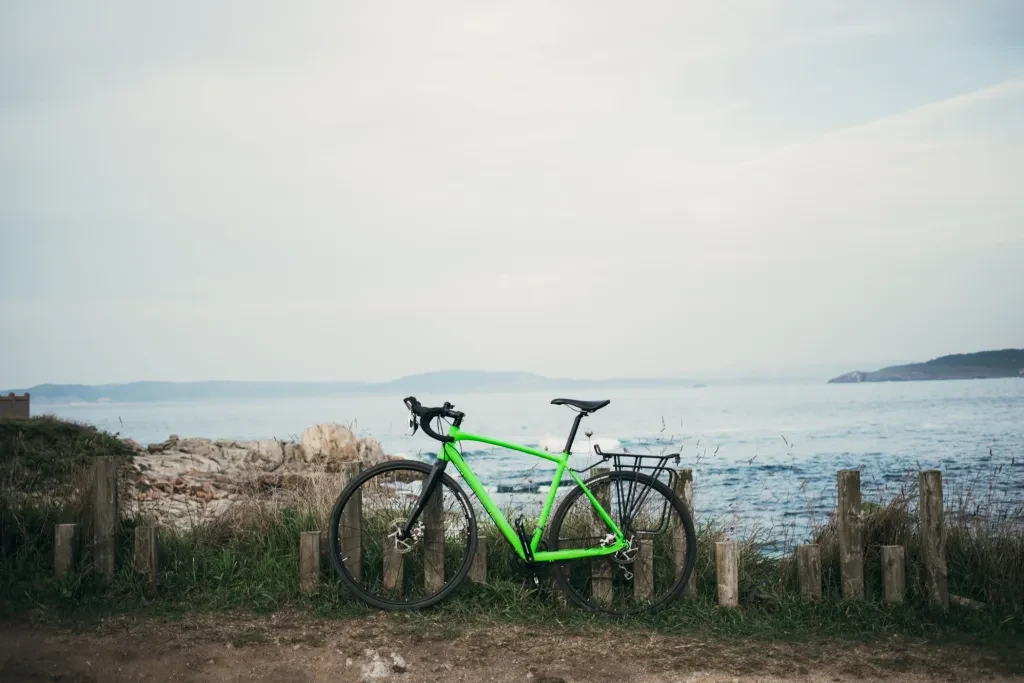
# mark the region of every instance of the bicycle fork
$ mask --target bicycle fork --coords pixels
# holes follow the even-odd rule
[[[402,529],[401,529],[397,540],[403,541],[409,538],[423,510],[431,496],[439,485],[448,463],[447,460],[438,459],[434,463],[430,472],[417,499],[412,512]]]

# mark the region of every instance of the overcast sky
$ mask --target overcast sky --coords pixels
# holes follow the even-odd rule
[[[0,3],[0,386],[151,379],[387,379],[413,372],[453,368],[512,369],[572,377],[662,376],[902,359],[1024,344],[1024,4],[1016,0],[617,2],[208,2],[9,2]]]

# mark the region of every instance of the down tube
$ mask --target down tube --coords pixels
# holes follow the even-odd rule
[[[446,443],[444,447],[448,460],[454,464],[461,474],[491,518],[521,559],[525,560],[525,552],[521,541],[504,516],[494,503],[479,480],[461,456],[457,449]]]

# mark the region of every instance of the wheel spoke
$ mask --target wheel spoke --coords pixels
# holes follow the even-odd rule
[[[679,594],[692,567],[695,544],[693,526],[684,504],[667,486],[648,477],[628,472],[613,472],[594,479],[588,486],[625,536],[630,546],[610,556],[591,558],[562,563],[555,568],[556,577],[562,587],[576,603],[589,609],[618,615],[637,614],[662,606]],[[555,548],[598,548],[606,533],[606,526],[581,490],[573,489],[561,504],[552,523],[548,542]]]
[[[448,477],[442,478],[407,538],[401,535],[429,475],[430,467],[422,463],[402,461],[381,465],[366,471],[354,480],[353,490],[345,489],[332,514],[331,529],[332,560],[344,583],[359,597],[370,604],[387,609],[411,609],[425,606],[443,598],[461,582],[468,570],[475,541],[475,520],[466,494]]]

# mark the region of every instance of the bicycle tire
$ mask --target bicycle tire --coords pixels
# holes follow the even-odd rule
[[[696,535],[692,519],[685,503],[676,493],[663,482],[646,474],[634,472],[613,471],[592,477],[584,482],[592,493],[606,481],[610,485],[617,480],[624,481],[632,480],[637,484],[644,484],[660,492],[673,507],[685,532],[685,565],[682,572],[678,574],[671,589],[654,602],[640,609],[630,610],[613,610],[591,600],[574,587],[570,580],[570,568],[581,561],[556,562],[551,571],[559,587],[573,603],[591,612],[598,612],[621,618],[654,612],[665,607],[680,596],[693,571],[696,558]],[[575,486],[564,498],[557,509],[547,533],[548,545],[552,550],[558,550],[561,527],[573,504],[584,494],[582,488]]]
[[[477,544],[477,525],[474,511],[470,499],[456,481],[447,474],[442,475],[439,485],[448,488],[458,501],[466,514],[468,539],[464,559],[452,579],[446,582],[442,589],[424,598],[407,602],[388,599],[370,592],[353,576],[344,562],[339,531],[340,521],[345,507],[355,492],[367,482],[381,474],[394,470],[411,470],[421,473],[426,477],[431,472],[431,466],[423,462],[410,460],[397,460],[379,464],[362,472],[344,488],[333,508],[329,528],[329,542],[332,565],[344,584],[357,598],[370,605],[384,610],[407,611],[422,609],[437,603],[446,598],[462,584],[468,575]]]

